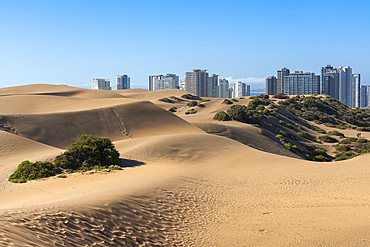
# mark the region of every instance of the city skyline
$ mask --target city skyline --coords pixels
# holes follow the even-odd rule
[[[91,78],[110,78],[112,82],[118,70],[131,76],[131,88],[147,88],[147,75],[166,73],[174,73],[183,78],[189,69],[198,68],[213,71],[221,78],[227,78],[231,84],[240,80],[254,88],[263,88],[265,78],[272,75],[277,68],[286,67],[292,70],[302,70],[320,74],[320,67],[330,64],[336,67],[349,65],[355,70],[352,72],[361,74],[362,85],[370,84],[370,73],[367,69],[370,59],[370,51],[367,47],[370,31],[365,25],[370,22],[369,14],[370,3],[366,1],[347,2],[343,1],[312,1],[308,3],[292,1],[279,2],[266,0],[257,2],[243,1],[199,1],[175,2],[169,1],[153,2],[149,1],[131,2],[112,1],[83,3],[67,0],[59,3],[44,1],[5,2],[0,9],[0,21],[3,25],[0,50],[3,58],[0,64],[0,87],[40,83],[63,84],[79,87],[90,88]],[[123,8],[127,14],[121,16],[113,14]],[[167,14],[159,17],[158,12]],[[343,18],[343,11],[349,18]],[[345,31],[338,32],[338,28]],[[106,14],[95,15],[102,12]]]

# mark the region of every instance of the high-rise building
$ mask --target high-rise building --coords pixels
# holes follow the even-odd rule
[[[353,87],[352,82],[352,68],[349,67],[351,66],[342,66],[337,69],[339,74],[339,101],[347,105],[348,106],[352,107],[352,91]]]
[[[295,73],[290,73],[290,75],[284,77],[284,93],[287,95],[308,94],[320,94],[320,76],[309,72],[303,73],[303,71],[295,71]]]
[[[368,105],[368,86],[366,85],[361,85],[360,102],[360,107],[367,107]]]
[[[228,98],[233,98],[233,88],[228,88]]]
[[[130,77],[129,77],[126,75],[117,75],[115,79],[115,90],[131,89],[130,88]]]
[[[156,78],[153,78],[153,90],[151,91],[155,91],[169,89],[176,89],[176,82],[175,78],[171,77],[166,77],[160,76]]]
[[[203,97],[207,97],[208,93],[208,82],[209,76],[207,70],[193,69],[193,72],[186,72],[186,83],[187,91],[198,96]]]
[[[108,79],[93,79],[92,82],[92,89],[101,90],[111,90],[110,84],[110,80]]]
[[[334,98],[339,100],[339,75],[338,70],[334,68],[330,65],[325,66],[327,67],[322,67],[321,72],[321,82],[322,94],[328,95]]]
[[[180,78],[179,87],[180,89],[186,91],[187,91],[186,84],[186,80],[187,79],[183,78],[181,80]]]
[[[234,97],[250,96],[250,85],[246,85],[245,83],[239,82],[235,82],[233,85],[233,97],[236,98]]]
[[[229,83],[227,79],[219,79],[219,97],[222,98],[229,98],[229,94],[228,91],[229,87]]]
[[[266,94],[269,95],[273,95],[277,94],[277,78],[275,76],[271,76],[266,78]]]
[[[155,82],[155,80],[161,80],[165,78],[170,78],[174,79],[175,83],[175,87],[170,89],[179,89],[179,76],[178,76],[175,74],[166,74],[165,76],[161,75],[159,75],[149,76],[148,81],[148,90],[151,91],[155,91],[160,89],[156,89],[154,84]],[[168,81],[170,80],[165,80]]]
[[[214,75],[209,76],[208,80],[207,91],[207,97],[219,97],[219,90],[218,79],[218,75],[212,74]]]
[[[285,93],[284,90],[284,81],[286,76],[289,76],[290,72],[290,70],[284,67],[277,71],[277,89],[276,93]]]
[[[351,97],[352,99],[351,107],[361,107],[361,89],[360,74],[353,74],[352,77]]]

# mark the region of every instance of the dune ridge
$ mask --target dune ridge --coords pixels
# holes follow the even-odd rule
[[[282,148],[277,141],[261,134],[256,127],[236,122],[219,123],[212,120],[214,113],[230,107],[222,103],[223,99],[212,99],[203,103],[204,107],[193,108],[199,110],[196,114],[186,115],[188,100],[172,103],[157,100],[174,96],[179,98],[187,92],[179,90],[166,90],[154,92],[143,90],[123,90],[109,92],[50,85],[29,85],[10,88],[0,89],[0,105],[1,123],[4,128],[0,133],[0,246],[215,246],[369,246],[369,215],[370,205],[368,184],[370,171],[368,154],[344,161],[323,163],[304,160]],[[64,179],[55,177],[21,184],[11,184],[7,178],[23,160],[50,160],[65,150],[81,133],[111,137],[125,166],[122,171],[75,173]],[[174,114],[166,111],[173,106],[179,107]],[[239,100],[239,104],[248,104],[249,98]],[[8,101],[14,104],[7,108]]]

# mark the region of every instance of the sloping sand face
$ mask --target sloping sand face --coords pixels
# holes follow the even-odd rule
[[[151,92],[140,90],[124,90],[117,92],[106,92],[48,85],[31,85],[0,90],[0,112],[3,125],[15,129],[17,134],[5,129],[0,132],[0,246],[217,246],[369,246],[369,175],[368,154],[347,161],[326,163],[309,162],[287,154],[268,138],[261,138],[257,130],[252,126],[236,123],[216,124],[211,119],[214,113],[225,108],[221,99],[213,99],[193,116],[185,116],[186,101],[173,104],[161,102],[157,99],[173,96],[179,97],[185,92],[178,90]],[[127,167],[123,171],[97,172],[68,175],[67,179],[53,178],[13,185],[6,179],[21,161],[28,159],[32,161],[51,159],[60,153],[82,133],[111,137]],[[164,110],[174,105],[179,106],[179,111],[174,114]],[[6,102],[12,102],[12,106],[8,108]]]

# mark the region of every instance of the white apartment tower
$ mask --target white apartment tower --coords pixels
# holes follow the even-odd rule
[[[153,90],[151,91],[155,91],[169,89],[176,89],[176,80],[172,77],[163,77],[159,78],[160,77],[153,79]]]
[[[108,79],[97,79],[97,78],[92,80],[92,89],[99,90],[111,90],[110,84],[110,80]]]
[[[209,76],[208,80],[207,91],[207,97],[219,97],[219,90],[218,79],[218,75],[212,74],[214,75]]]
[[[352,77],[352,105],[350,106],[355,107],[361,107],[361,89],[360,74],[353,74]]]
[[[130,88],[130,77],[129,77],[126,75],[117,75],[115,79],[115,90],[131,89]]]
[[[186,91],[187,91],[186,84],[186,80],[187,79],[183,78],[181,80],[180,78],[179,87],[180,89]]]
[[[227,79],[219,79],[219,97],[222,98],[229,98],[229,92],[228,94],[229,87],[229,83]]]
[[[233,95],[234,99],[236,97],[249,96],[250,94],[250,85],[246,85],[245,83],[239,82],[235,82],[233,85]]]

